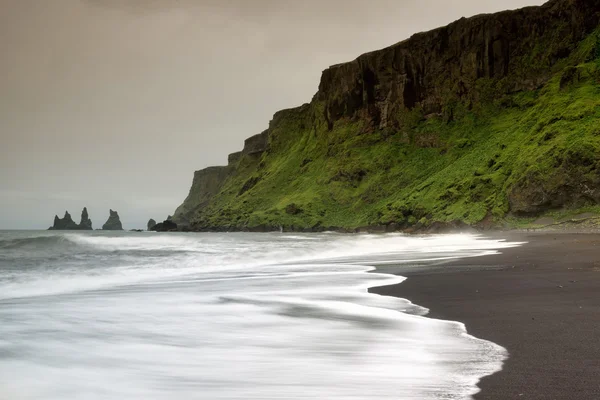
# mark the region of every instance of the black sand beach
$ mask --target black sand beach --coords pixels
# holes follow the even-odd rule
[[[502,371],[480,382],[481,392],[474,397],[481,400],[541,399],[600,400],[600,234],[554,233],[511,233],[503,236],[511,241],[525,241],[529,243],[521,247],[502,250],[502,254],[454,261],[432,268],[393,271],[409,278],[403,284],[370,289],[374,293],[405,298],[430,309],[429,317],[460,321],[466,324],[469,333],[477,337],[495,342],[508,349],[510,355]]]

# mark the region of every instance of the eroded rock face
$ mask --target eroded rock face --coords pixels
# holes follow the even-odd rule
[[[268,144],[268,130],[267,130],[257,135],[255,135],[245,140],[244,149],[243,147],[242,155],[258,155],[262,153],[267,150]]]
[[[69,212],[67,211],[62,219],[55,215],[53,226],[48,229],[51,230],[92,230],[92,222],[89,218],[87,208],[84,208],[82,212],[80,224],[76,224],[73,220]]]
[[[187,197],[184,201],[177,209],[172,218],[175,223],[180,224],[184,224],[190,220],[196,210],[205,206],[210,200],[215,195],[220,191],[231,169],[227,167],[210,167],[205,169],[195,172],[194,177],[190,191]]]
[[[167,219],[161,223],[157,224],[151,229],[152,231],[161,232],[173,232],[178,231],[178,225],[174,222],[171,220]]]
[[[151,231],[153,227],[157,224],[155,220],[154,219],[150,219],[147,224],[147,230],[150,231]]]
[[[109,213],[109,217],[105,224],[103,225],[102,230],[120,231],[123,230],[121,221],[117,211],[113,211],[112,208]]]
[[[400,110],[419,108],[424,115],[447,113],[450,119],[452,111],[449,106],[454,101],[465,103],[477,102],[484,93],[476,81],[481,78],[500,80],[506,78],[499,90],[508,93],[526,89],[534,89],[544,84],[551,75],[551,66],[569,54],[577,43],[597,27],[600,0],[553,0],[542,6],[461,19],[445,27],[428,32],[416,34],[409,39],[382,50],[365,54],[352,62],[332,66],[323,72],[317,99],[325,104],[324,115],[331,130],[338,120],[345,118],[366,120],[373,129],[400,125],[395,119]],[[532,52],[538,52],[536,62],[527,61]]]
[[[512,214],[523,216],[535,216],[549,209],[574,208],[600,204],[600,155],[589,151],[583,146],[574,145],[569,151],[561,153],[557,152],[549,155],[553,162],[553,174],[545,174],[538,172],[531,172],[522,177],[507,193]]]
[[[54,219],[54,223],[50,230],[78,230],[80,226],[76,224],[73,220],[71,216],[68,211],[65,211],[65,216],[61,219],[56,215]]]
[[[81,215],[81,220],[79,225],[79,229],[84,230],[92,230],[92,222],[90,218],[89,217],[88,212],[86,207],[84,207],[84,208]]]
[[[241,151],[239,152],[237,152],[229,154],[228,159],[228,164],[229,166],[233,166],[239,162],[243,154]]]

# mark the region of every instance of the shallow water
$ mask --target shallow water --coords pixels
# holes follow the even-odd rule
[[[512,244],[471,235],[455,235],[420,237],[397,235],[285,234],[187,234],[0,231],[0,399],[315,399],[465,399],[477,391],[477,380],[500,369],[507,352],[500,346],[468,336],[462,324],[425,318],[426,310],[405,300],[368,294],[366,288],[401,282],[401,277],[367,272],[380,263],[405,263],[423,268],[435,260],[489,254]]]

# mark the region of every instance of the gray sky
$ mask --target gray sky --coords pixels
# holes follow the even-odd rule
[[[416,33],[445,25],[460,17],[544,3],[540,0],[303,0],[0,0],[0,228],[44,229],[51,225],[54,215],[69,210],[78,223],[80,210],[87,205],[96,229],[107,220],[109,207],[119,211],[125,228],[144,227],[150,217],[161,220],[174,211],[187,194],[195,170],[208,166],[225,164],[228,153],[240,150],[244,139],[264,130],[275,111],[308,102],[317,90],[321,71],[330,65],[354,59],[362,53],[391,45]]]

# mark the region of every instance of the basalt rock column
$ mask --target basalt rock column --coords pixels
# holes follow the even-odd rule
[[[81,220],[79,225],[79,229],[84,230],[93,230],[92,226],[92,222],[90,218],[89,217],[88,212],[86,207],[84,207],[84,208],[81,215]]]

